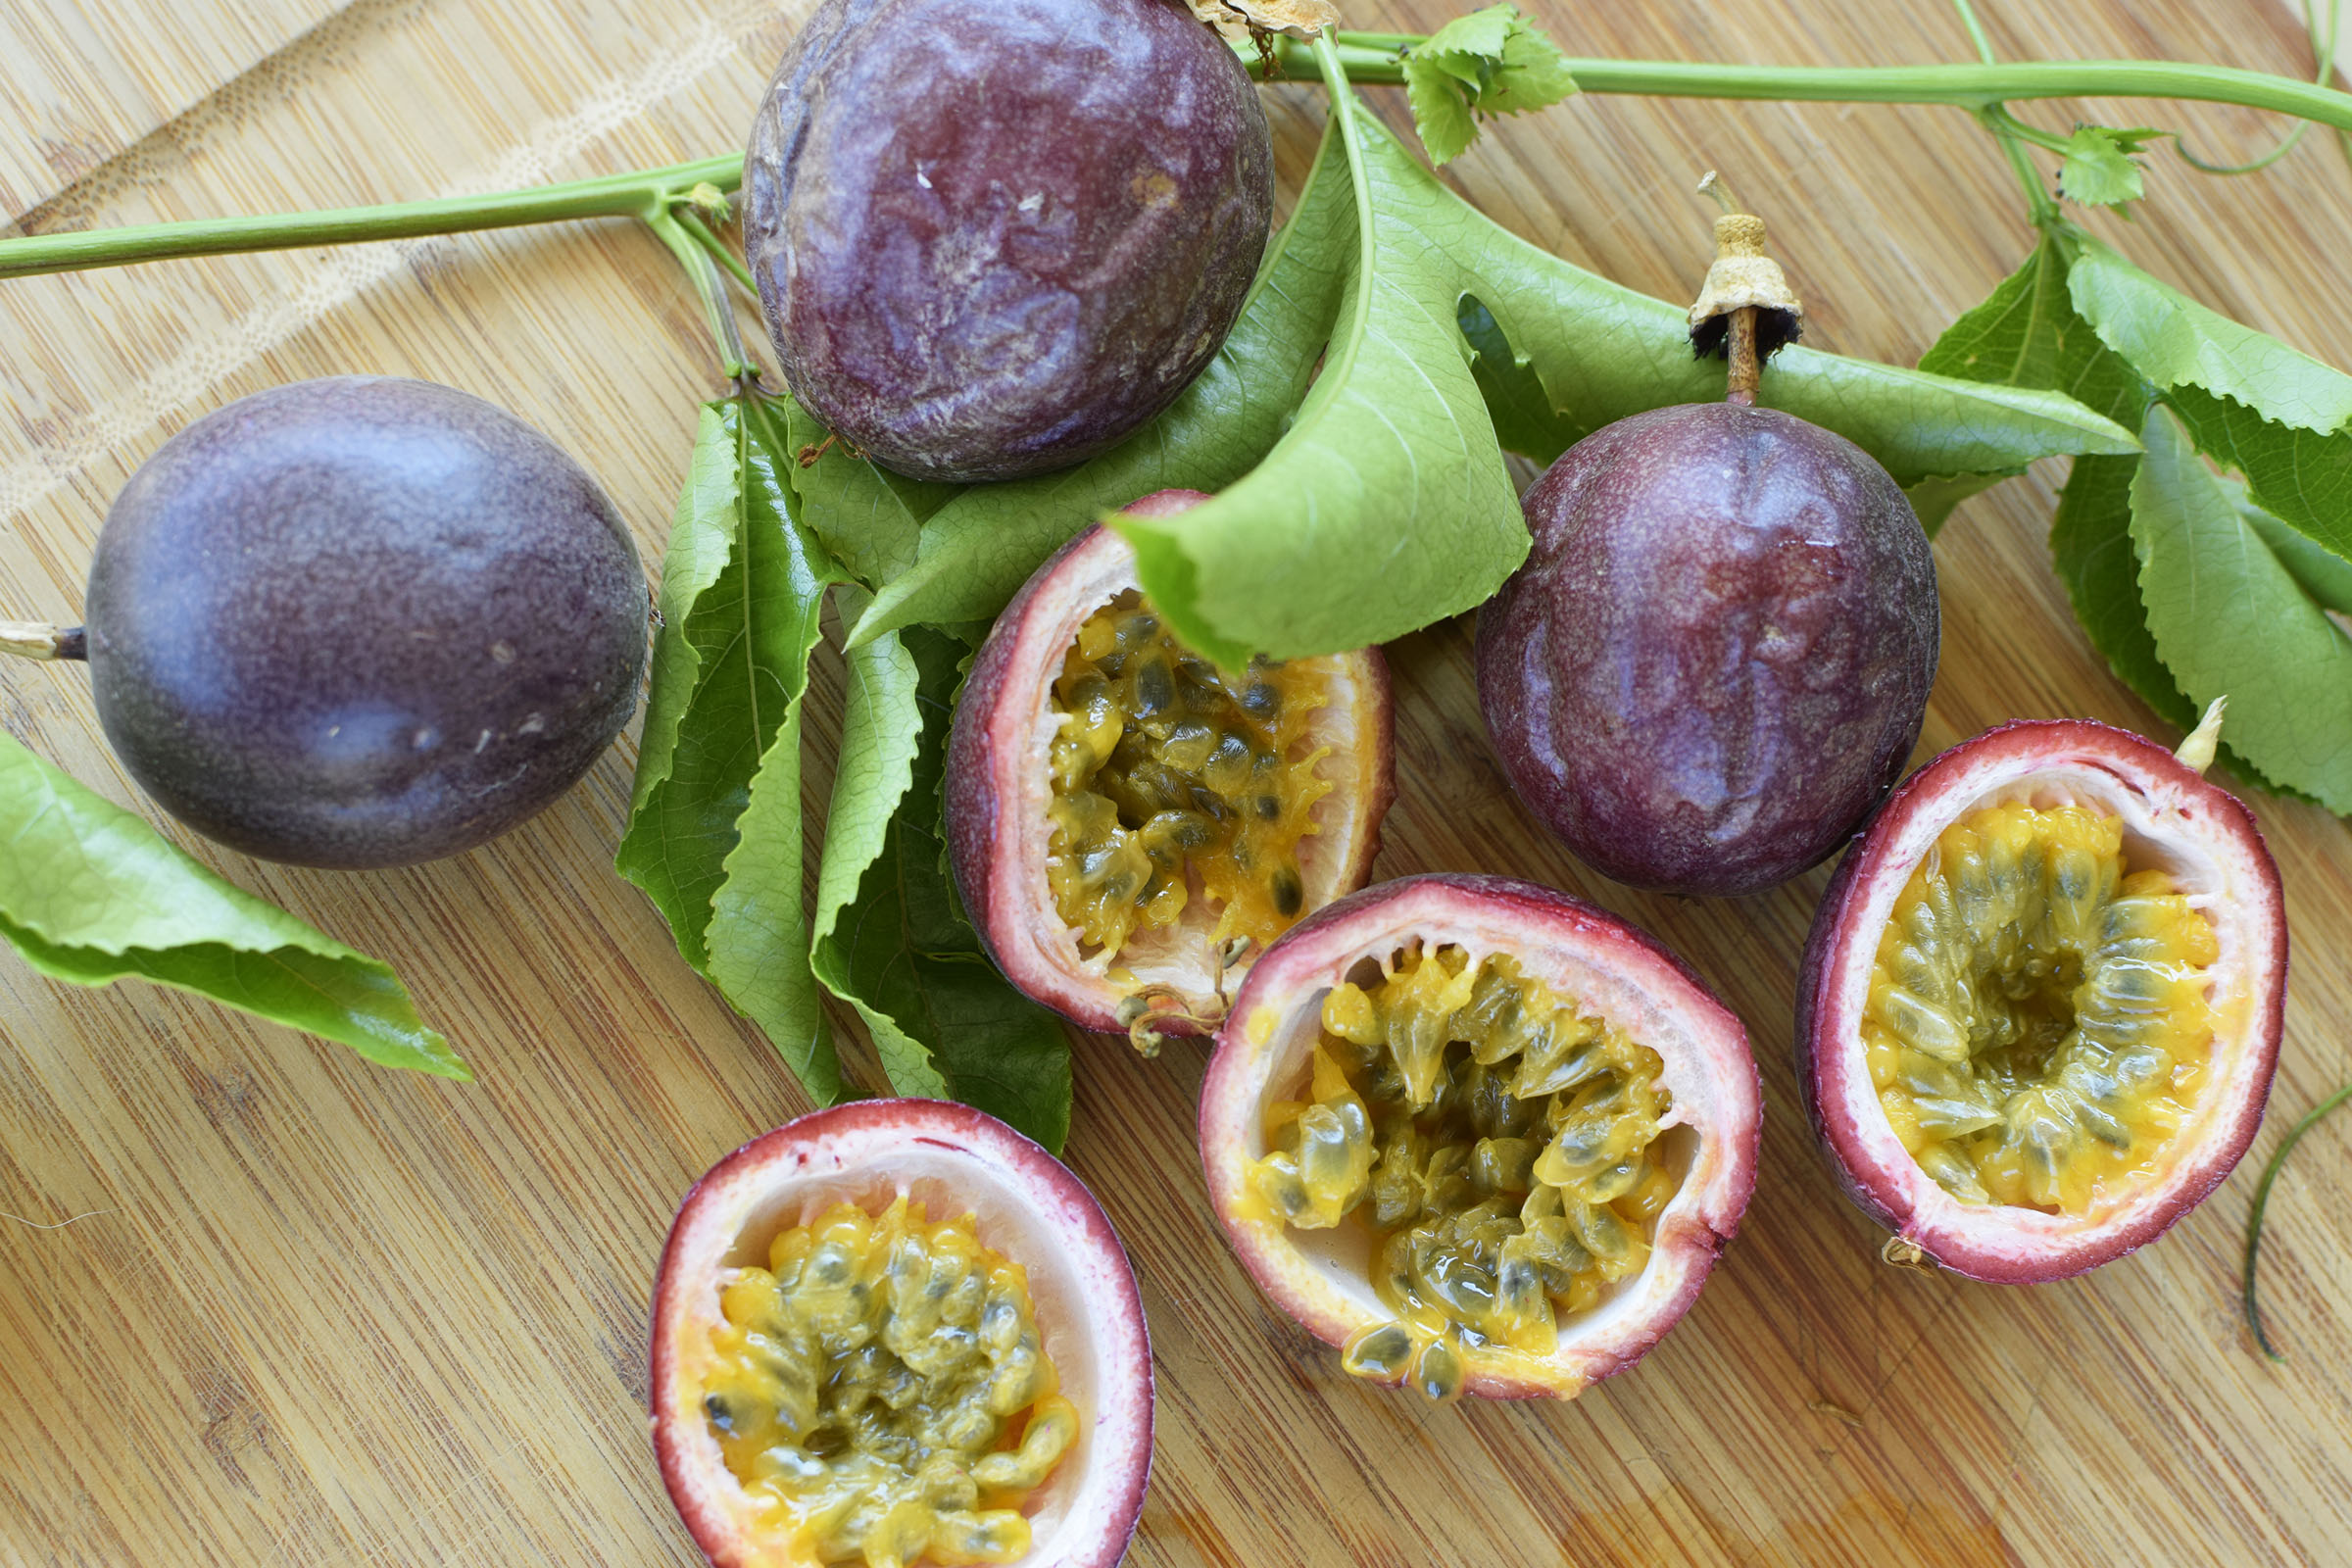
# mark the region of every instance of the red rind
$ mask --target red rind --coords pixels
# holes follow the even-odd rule
[[[1592,1313],[1562,1325],[1559,1348],[1539,1374],[1520,1379],[1474,1366],[1464,1392],[1481,1397],[1566,1397],[1638,1362],[1691,1305],[1722,1249],[1734,1236],[1754,1188],[1761,1123],[1760,1083],[1741,1024],[1682,960],[1647,934],[1599,908],[1546,887],[1493,875],[1430,874],[1387,882],[1344,898],[1303,921],[1270,947],[1239,991],[1202,1088],[1200,1136],[1209,1195],[1237,1255],[1266,1295],[1317,1338],[1337,1348],[1357,1329],[1386,1317],[1366,1280],[1310,1260],[1287,1226],[1246,1213],[1249,1167],[1263,1154],[1264,1107],[1301,1074],[1307,1038],[1289,1052],[1284,1024],[1362,960],[1414,938],[1513,955],[1524,969],[1611,1019],[1660,1054],[1679,1121],[1698,1132],[1699,1146],[1680,1192],[1660,1217],[1649,1267]]]
[[[948,748],[945,807],[950,865],[965,909],[991,956],[1017,989],[1086,1029],[1118,1031],[1118,1004],[1133,990],[1082,965],[1077,937],[1058,916],[1046,877],[1048,753],[1052,738],[1051,687],[1081,625],[1091,612],[1136,583],[1132,547],[1099,523],[1077,534],[1038,569],[998,618],[973,664],[956,714]],[[1354,768],[1315,809],[1318,831],[1300,841],[1300,871],[1309,909],[1364,883],[1379,847],[1379,824],[1394,796],[1392,684],[1380,650],[1367,649],[1343,659],[1355,699],[1320,710],[1317,729],[1349,725],[1350,744],[1334,757]],[[1220,1007],[1205,942],[1195,941],[1157,968],[1136,967],[1143,984],[1183,994],[1192,1012],[1212,1017]],[[1208,498],[1198,492],[1168,489],[1141,499],[1125,510],[1147,516],[1173,515]],[[1199,1033],[1183,1018],[1157,1024],[1163,1034]],[[1252,957],[1247,954],[1227,978],[1247,970]]]
[[[2287,934],[2277,867],[2248,808],[2151,741],[2090,720],[2016,721],[1955,746],[1902,783],[1845,856],[1818,909],[1806,949],[1797,997],[1795,1039],[1798,1084],[1809,1120],[1839,1183],[1865,1212],[1948,1269],[1989,1283],[2034,1283],[2082,1273],[2155,1240],[2222,1182],[2251,1143],[2263,1114],[2280,1039],[2287,967]],[[2010,1206],[1964,1205],[1943,1192],[1903,1150],[1879,1106],[1860,1045],[1859,1024],[1878,943],[1893,900],[1941,829],[1976,806],[2030,796],[2050,805],[2065,797],[2118,811],[2132,836],[2205,879],[2191,886],[2221,940],[2224,1004],[2237,1010],[2216,1030],[2213,1079],[2197,1112],[2171,1144],[2180,1155],[2163,1179],[2106,1214],[2079,1219]]]
[[[1153,1381],[1149,1337],[1132,1268],[1102,1208],[1076,1177],[1043,1149],[996,1119],[959,1103],[916,1100],[856,1102],[801,1117],[736,1150],[687,1193],[672,1226],[657,1278],[650,1347],[652,1431],[663,1480],[689,1531],[715,1568],[800,1568],[803,1563],[746,1530],[743,1496],[703,1415],[696,1365],[719,1320],[717,1274],[732,1263],[763,1260],[768,1237],[844,1198],[874,1210],[902,1193],[925,1200],[934,1218],[972,1211],[982,1243],[1025,1267],[1046,1349],[1084,1419],[1078,1446],[1025,1502],[1036,1539],[1022,1568],[1110,1568],[1121,1559],[1140,1516],[1152,1458]]]

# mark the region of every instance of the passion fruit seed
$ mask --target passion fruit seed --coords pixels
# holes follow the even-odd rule
[[[1315,830],[1312,808],[1333,787],[1314,774],[1329,746],[1298,754],[1325,696],[1326,661],[1253,662],[1244,676],[1228,677],[1176,641],[1138,591],[1128,589],[1083,623],[1054,686],[1054,711],[1065,719],[1051,747],[1049,881],[1059,914],[1107,963],[1135,931],[1173,928],[1192,898],[1193,883],[1222,910],[1210,942],[1222,951],[1234,940],[1271,941],[1303,910],[1303,885],[1298,863],[1298,841]]]
[[[1506,955],[1476,956],[1451,944],[1427,954],[1417,941],[1395,954],[1368,987],[1343,981],[1325,995],[1306,1100],[1274,1102],[1267,1115],[1268,1153],[1250,1169],[1250,1188],[1268,1212],[1302,1230],[1330,1229],[1356,1214],[1373,1230],[1373,1289],[1395,1319],[1358,1328],[1342,1348],[1346,1369],[1376,1381],[1404,1380],[1434,1400],[1457,1396],[1465,1381],[1466,1351],[1492,1345],[1542,1357],[1555,1350],[1560,1315],[1591,1311],[1610,1285],[1639,1273],[1647,1259],[1655,1221],[1679,1188],[1681,1175],[1652,1152],[1671,1103],[1657,1054],[1523,972]]]
[[[2209,1067],[2215,1018],[2207,997],[2219,952],[2214,929],[2161,869],[2127,870],[2121,820],[2081,808],[2009,805],[1975,809],[1945,829],[1901,892],[1879,945],[1862,1030],[1871,1076],[1892,1128],[1923,1169],[1957,1200],[2085,1215],[2155,1173],[2171,1136],[2189,1115]]]
[[[824,1563],[860,1561],[872,1568],[898,1568],[928,1553],[943,1563],[1008,1563],[1029,1551],[1032,1528],[1018,1506],[1076,1444],[1079,1418],[1042,1347],[1023,1268],[978,1243],[971,1215],[930,1223],[923,1205],[902,1197],[878,1217],[845,1201],[776,1236],[767,1266],[732,1270],[719,1298],[726,1324],[712,1332],[716,1367],[705,1385],[702,1406],[729,1469],[767,1514],[763,1532],[794,1543]]]

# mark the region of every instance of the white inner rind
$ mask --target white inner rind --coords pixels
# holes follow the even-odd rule
[[[1212,1017],[1220,1010],[1218,965],[1207,938],[1218,917],[1194,881],[1194,895],[1174,927],[1135,927],[1119,952],[1085,953],[1077,930],[1061,919],[1046,871],[1053,826],[1046,810],[1016,812],[1008,843],[997,847],[1000,874],[1019,879],[1022,904],[1037,913],[1018,933],[1044,965],[1101,988],[1114,966],[1135,976],[1121,991],[1167,990],[1183,996],[1194,1012]],[[1017,708],[1028,715],[1020,745],[999,761],[1002,800],[1042,799],[1050,789],[1052,744],[1068,718],[1054,710],[1053,688],[1084,622],[1122,593],[1139,587],[1133,551],[1124,539],[1107,529],[1060,568],[1071,576],[1054,597],[1059,612],[1023,628],[1023,642],[1054,650],[1049,659],[1016,661],[1020,666],[1041,668],[1043,679]],[[1297,852],[1305,911],[1336,899],[1358,858],[1367,824],[1362,805],[1377,772],[1367,771],[1358,717],[1365,709],[1361,662],[1341,659],[1303,739],[1307,747],[1329,746],[1332,754],[1318,765],[1317,776],[1338,786],[1310,809],[1315,830],[1301,837]],[[1256,956],[1247,953],[1224,977],[1228,994]]]
[[[1576,946],[1548,940],[1540,923],[1514,924],[1466,914],[1458,893],[1442,902],[1404,893],[1382,910],[1383,928],[1349,948],[1318,947],[1310,969],[1256,976],[1293,1000],[1260,1043],[1247,996],[1233,1024],[1250,1041],[1248,1071],[1211,1086],[1202,1120],[1220,1130],[1211,1156],[1210,1185],[1222,1211],[1247,1191],[1250,1169],[1268,1152],[1264,1129],[1273,1103],[1297,1096],[1308,1072],[1325,995],[1360,964],[1386,957],[1416,939],[1426,951],[1457,945],[1474,958],[1502,954],[1587,1014],[1598,1015],[1657,1054],[1674,1105],[1661,1123],[1662,1144],[1675,1145],[1670,1129],[1687,1126],[1696,1135],[1681,1186],[1656,1221],[1650,1257],[1641,1273],[1612,1287],[1594,1309],[1561,1320],[1556,1352],[1543,1360],[1498,1348],[1470,1352],[1473,1390],[1482,1372],[1515,1382],[1514,1363],[1527,1364],[1546,1391],[1568,1395],[1644,1351],[1686,1308],[1741,1213],[1751,1184],[1760,1118],[1753,1062],[1737,1021],[1688,978],[1645,948],[1609,932],[1587,933]],[[1292,1294],[1286,1303],[1317,1337],[1337,1346],[1357,1329],[1394,1318],[1369,1279],[1370,1231],[1354,1220],[1332,1231],[1300,1231],[1276,1220],[1247,1221],[1261,1260]]]
[[[2091,756],[2068,759],[2010,754],[1991,757],[1953,781],[1951,809],[1917,809],[1899,823],[1870,873],[1866,895],[1846,912],[1849,940],[1824,1009],[1835,1030],[1834,1075],[1824,1083],[1858,1136],[1864,1160],[1897,1189],[1911,1213],[1901,1232],[1935,1256],[1965,1266],[1969,1256],[2051,1267],[2120,1232],[2162,1229],[2184,1190],[2202,1190],[2237,1152],[2236,1142],[2217,1125],[2241,1116],[2272,1066],[2257,1025],[2272,1004],[2270,956],[2277,949],[2267,861],[2223,821],[2199,826],[2210,805],[2167,780],[2131,783]],[[2213,927],[2219,950],[2208,994],[2217,1009],[2211,1065],[2186,1121],[2168,1141],[2157,1179],[2136,1184],[2128,1196],[2082,1215],[1962,1202],[1933,1180],[1905,1148],[1886,1117],[1859,1041],[1878,943],[1909,879],[1945,829],[1974,810],[2000,805],[2076,806],[2121,819],[2126,869],[2163,869]]]
[[[942,1134],[920,1125],[820,1134],[796,1147],[795,1156],[746,1169],[698,1194],[665,1262],[664,1278],[693,1282],[658,1303],[667,1318],[674,1372],[655,1391],[685,1450],[684,1480],[706,1507],[734,1522],[740,1563],[795,1568],[808,1560],[761,1542],[753,1502],[727,1465],[701,1405],[701,1394],[718,1363],[711,1336],[725,1321],[719,1300],[725,1270],[764,1264],[772,1238],[844,1200],[876,1214],[902,1195],[924,1204],[933,1221],[972,1213],[979,1243],[1024,1267],[1043,1348],[1081,1419],[1075,1446],[1021,1505],[1034,1535],[1023,1568],[1108,1566],[1132,1523],[1123,1499],[1139,1495],[1150,1459],[1152,1420],[1149,1349],[1131,1270],[1106,1222],[1071,1176],[1047,1181],[1004,1159],[1048,1157],[1015,1144],[993,1150],[967,1126]]]

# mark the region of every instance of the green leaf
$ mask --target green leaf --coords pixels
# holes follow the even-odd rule
[[[2186,694],[2200,706],[2227,695],[2231,745],[2264,773],[2340,812],[2352,811],[2352,644],[2269,550],[2229,488],[2195,454],[2187,431],[2168,408],[2151,409],[2141,436],[2146,451],[2132,486],[2132,535],[2140,564],[2140,586],[2157,649]]]
[[[1979,474],[1932,475],[1905,486],[1904,490],[1925,532],[1932,540],[1955,509],[1964,501],[2025,471],[2022,467]]]
[[[786,404],[750,392],[707,406],[664,568],[661,600],[663,617],[630,819],[615,860],[621,873],[647,893],[669,923],[682,955],[765,1034],[813,1099],[831,1103],[845,1093],[808,961],[808,933],[804,906],[798,710],[827,587],[850,578],[798,518]]]
[[[852,647],[903,626],[992,619],[1047,555],[1105,512],[1166,487],[1217,490],[1243,476],[1271,450],[1306,388],[1336,314],[1352,234],[1347,160],[1330,128],[1289,222],[1275,235],[1234,330],[1212,362],[1169,409],[1117,448],[1072,469],[1021,481],[971,487],[944,506],[924,526],[915,564],[884,585],[849,634]]]
[[[1544,460],[1601,424],[1643,409],[1722,396],[1723,368],[1691,360],[1683,311],[1601,280],[1508,234],[1445,188],[1344,90],[1297,215],[1279,237],[1235,337],[1207,374],[1156,423],[1113,453],[1062,476],[963,491],[925,525],[916,565],[885,587],[852,633],[853,645],[906,624],[991,616],[1050,550],[1088,520],[1164,484],[1226,492],[1177,520],[1116,519],[1140,553],[1146,585],[1181,635],[1217,659],[1335,651],[1396,635],[1484,600],[1517,561],[1525,535],[1490,432]],[[2132,433],[2055,391],[1992,386],[1797,349],[1777,357],[1764,400],[1859,441],[1907,485],[2008,472],[2042,455],[2134,450]],[[1464,333],[1482,308],[1491,330]]]
[[[2078,204],[2120,207],[2144,195],[2143,172],[2132,156],[2141,150],[2146,141],[2163,133],[2145,128],[2123,130],[2093,125],[2081,125],[2076,128],[2065,149],[2059,180],[2061,194]]]
[[[793,399],[779,399],[789,450],[794,456],[792,482],[804,523],[834,559],[869,588],[889,582],[916,561],[922,524],[962,490],[960,486],[917,480],[883,469],[847,447]]]
[[[1402,149],[1327,63],[1331,101],[1349,168],[1354,253],[1324,366],[1289,429],[1260,466],[1211,501],[1174,517],[1108,519],[1135,546],[1143,587],[1183,641],[1227,667],[1240,668],[1253,652],[1280,659],[1342,652],[1385,641],[1486,601],[1525,557],[1529,538],[1456,323],[1466,274],[1442,247],[1468,209]]]
[[[1014,992],[990,961],[958,909],[944,866],[940,794],[953,700],[970,650],[950,637],[919,627],[881,636],[851,653],[842,758],[827,826],[815,924],[813,969],[829,990],[856,1008],[871,1033],[893,1087],[899,1094],[956,1098],[989,1111],[1056,1152],[1066,1137],[1072,1103],[1068,1042],[1057,1019]]]
[[[2243,485],[2234,488],[2239,509],[2259,536],[2307,595],[2323,608],[2352,617],[2352,563],[2322,546],[2256,504]]]
[[[2352,429],[2321,434],[2308,429],[2268,421],[2246,405],[2183,385],[2165,398],[2189,430],[2199,451],[2244,477],[2257,503],[2337,557],[2352,558]]]
[[[2068,286],[2070,249],[2062,238],[2045,236],[2023,266],[2000,284],[1986,301],[1960,317],[1922,359],[1922,368],[1973,379],[2063,390],[2094,411],[2132,429],[2142,422],[2153,392],[2121,358],[2107,348],[2074,308]],[[2166,668],[2146,628],[2130,530],[2130,497],[2138,456],[2089,455],[2076,457],[2051,527],[2052,562],[2087,636],[2117,674],[2157,712],[2184,729],[2194,724],[2197,712]]]
[[[1692,360],[1684,310],[1597,277],[1510,234],[1431,182],[1451,208],[1421,220],[1469,275],[1466,289],[1488,312],[1494,329],[1472,340],[1482,365],[1481,386],[1510,388],[1511,406],[1495,417],[1516,451],[1548,462],[1534,440],[1555,453],[1615,419],[1646,409],[1723,397],[1725,370],[1721,363]],[[1792,346],[1776,355],[1764,376],[1760,401],[1842,434],[1868,450],[1905,486],[1964,475],[2009,473],[2037,458],[2085,452],[2125,453],[2136,450],[2132,431],[2060,391],[1951,372],[1948,366],[1907,369]],[[1505,359],[1536,377],[1554,415],[1542,425],[1524,375],[1503,368]]]
[[[100,798],[0,730],[0,933],[36,970],[86,987],[133,976],[177,988],[347,1046],[378,1064],[468,1081],[472,1074],[444,1039],[421,1024],[407,991],[389,966],[332,940],[286,912],[236,888],[178,851],[140,818]]]
[[[2339,431],[2352,416],[2352,377],[2209,309],[2154,278],[2091,236],[2073,230],[2069,236],[2077,251],[2068,278],[2073,304],[2105,343],[2159,390],[2196,388],[2238,405],[2267,421],[2321,435]]]
[[[1578,90],[1563,55],[1544,34],[1523,20],[1515,6],[1502,3],[1456,19],[1405,53],[1401,65],[1409,103],[1422,143],[1434,163],[1445,164],[1466,149],[1477,135],[1476,116],[1524,113],[1561,101]]]

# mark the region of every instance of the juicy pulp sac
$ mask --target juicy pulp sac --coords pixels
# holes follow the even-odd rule
[[[754,1502],[765,1533],[792,1543],[819,1561],[895,1568],[921,1558],[944,1564],[1011,1562],[1028,1552],[1032,1532],[1018,1505],[1075,1444],[1079,1419],[1040,1343],[1024,1269],[978,1243],[970,1215],[930,1223],[922,1206],[902,1198],[878,1217],[845,1201],[774,1239],[767,1267],[732,1270],[720,1294],[724,1324],[712,1333],[717,1365],[703,1388],[703,1408],[730,1470]]]
[[[2158,1172],[2172,1135],[2189,1115],[2209,1069],[2215,1018],[2208,995],[2219,951],[2214,929],[2162,869],[2127,870],[2121,821],[2076,806],[1999,805],[1973,810],[1945,829],[1898,897],[1877,952],[1861,1032],[1873,1082],[1892,1128],[1924,1171],[1962,1202],[2018,1205],[2082,1217],[2105,1206]]]
[[[1288,928],[1304,909],[1298,845],[1314,829],[1312,808],[1333,787],[1314,775],[1329,748],[1305,750],[1314,710],[1324,705],[1330,661],[1254,662],[1243,676],[1231,679],[1175,641],[1141,594],[1129,589],[1083,623],[1054,688],[1054,709],[1065,718],[1052,744],[1048,878],[1058,914],[1095,950],[1114,957],[1135,930],[1173,927],[1191,902],[1193,878],[1220,914],[1209,940],[1220,947],[1238,936],[1265,945]]]
[[[1671,1104],[1656,1054],[1524,973],[1510,956],[1413,945],[1393,956],[1368,985],[1343,982],[1324,996],[1305,1098],[1269,1106],[1266,1154],[1250,1171],[1251,1206],[1301,1230],[1333,1229],[1354,1215],[1371,1230],[1372,1287],[1393,1318],[1358,1329],[1342,1351],[1348,1371],[1385,1382],[1401,1376],[1432,1398],[1458,1395],[1472,1358],[1544,1357],[1555,1351],[1561,1319],[1595,1307],[1608,1287],[1642,1272],[1657,1219],[1682,1182],[1658,1144]]]

